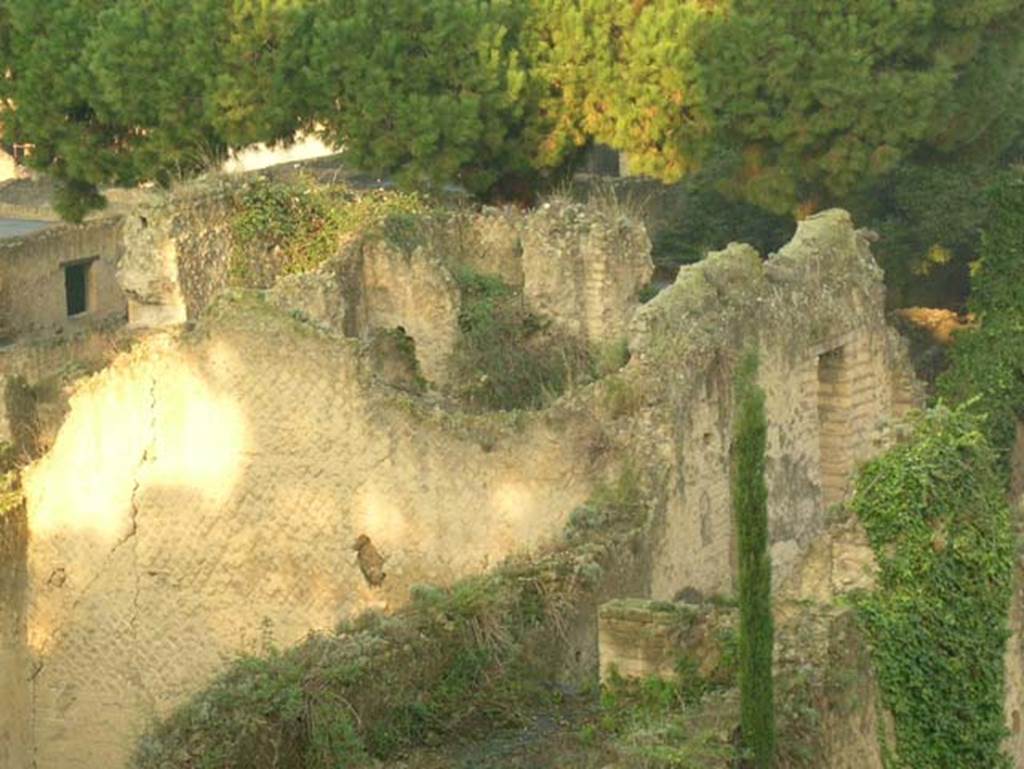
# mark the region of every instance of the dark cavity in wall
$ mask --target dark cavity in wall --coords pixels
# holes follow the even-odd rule
[[[849,459],[850,427],[848,416],[848,404],[849,398],[844,351],[841,346],[818,356],[818,407],[820,468],[823,505],[829,506],[842,500],[852,469]]]
[[[67,316],[72,317],[86,313],[90,310],[89,302],[91,270],[93,260],[89,260],[64,265],[65,288]]]

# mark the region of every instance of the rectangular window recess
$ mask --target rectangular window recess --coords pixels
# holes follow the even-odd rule
[[[94,259],[67,264],[63,266],[65,287],[66,309],[68,318],[88,313],[92,308],[90,299],[91,289],[91,272]]]

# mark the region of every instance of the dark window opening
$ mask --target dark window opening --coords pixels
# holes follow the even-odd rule
[[[823,354],[818,359],[818,408],[820,465],[823,500],[825,507],[840,502],[844,496],[852,470],[849,454],[850,433],[848,388],[843,348],[839,347]]]
[[[67,317],[73,317],[89,311],[89,273],[92,262],[81,262],[64,266],[65,278]]]

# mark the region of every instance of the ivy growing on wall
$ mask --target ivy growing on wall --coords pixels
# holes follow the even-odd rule
[[[920,417],[909,440],[867,466],[860,476],[852,507],[865,525],[880,568],[878,588],[859,602],[886,704],[894,716],[895,743],[883,745],[888,768],[932,767],[936,769],[1001,768],[1012,765],[1000,749],[1004,735],[1004,647],[1008,637],[1007,616],[1013,591],[1014,527],[1006,496],[1016,425],[1024,410],[1024,176],[1011,174],[992,186],[981,259],[972,278],[971,306],[979,326],[958,336],[951,357],[952,364],[938,382],[940,395],[958,405],[951,409],[941,404]]]
[[[733,495],[739,557],[739,596],[740,618],[739,647],[739,680],[741,704],[741,728],[744,748],[749,751],[752,769],[768,769],[773,766],[775,730],[772,673],[773,623],[771,609],[771,563],[768,548],[767,492],[764,479],[766,424],[763,392],[756,384],[758,362],[756,354],[751,353],[743,361],[735,378],[736,424],[733,445]]]
[[[1004,685],[1003,651],[1008,636],[1007,616],[1012,593],[1013,537],[1003,475],[977,415],[967,405],[952,410],[941,405],[919,416],[910,439],[868,465],[860,475],[851,507],[864,524],[879,564],[878,588],[858,600],[885,704],[894,717],[895,741],[882,744],[887,769],[1004,769],[1011,765],[999,748],[1005,733],[1003,713]]]

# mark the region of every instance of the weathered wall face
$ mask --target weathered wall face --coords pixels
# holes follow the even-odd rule
[[[227,187],[215,187],[200,193],[175,195],[169,199],[136,206],[124,220],[124,256],[119,262],[117,276],[128,298],[130,324],[143,327],[173,326],[198,317],[218,293],[227,286],[231,252],[229,221],[230,195]]]
[[[853,468],[883,448],[887,422],[916,404],[919,398],[901,341],[884,321],[882,276],[870,256],[867,241],[855,231],[846,212],[830,211],[802,223],[793,241],[763,265],[749,246],[734,246],[681,271],[676,282],[636,314],[631,345],[639,364],[635,379],[640,397],[662,420],[649,423],[661,436],[653,441],[650,459],[670,468],[660,532],[656,535],[652,595],[669,599],[687,587],[706,595],[731,592],[735,570],[729,472],[732,362],[756,341],[760,344],[759,382],[765,391],[768,426],[766,461],[771,547],[776,586],[786,581],[801,555],[824,529],[827,505],[840,499]],[[665,371],[664,376],[644,376],[641,367]]]
[[[352,278],[345,320],[354,336],[367,337],[373,329],[390,329],[401,327],[416,341],[416,356],[424,374],[432,382],[445,382],[448,362],[458,337],[459,290],[448,269],[437,255],[422,247],[405,250],[384,241],[372,240],[360,245],[355,273]]]
[[[1008,735],[1003,745],[1004,752],[1010,756],[1015,767],[1024,766],[1024,564],[1018,562],[1015,576],[1016,586],[1010,609],[1010,627],[1011,635],[1007,642],[1005,657],[1005,677],[1006,693],[1004,711]]]
[[[632,220],[580,204],[553,202],[544,205],[529,216],[524,227],[522,243],[523,295],[533,309],[551,318],[573,335],[592,343],[612,342],[624,336],[637,302],[638,291],[652,278],[654,268],[650,256],[651,244],[642,225]]]
[[[101,369],[130,343],[131,339],[119,322],[107,328],[97,328],[17,343],[0,348],[0,443],[14,444],[19,428],[18,422],[25,416],[11,399],[17,389],[42,390],[45,396],[60,395],[52,391],[62,388],[64,380],[73,379],[87,372]],[[35,427],[46,427],[46,435],[35,435],[36,448],[45,448],[51,444],[50,425],[47,419],[47,424]],[[41,416],[37,409],[51,405],[36,403],[36,417]],[[59,420],[51,427],[59,428]]]
[[[34,739],[39,767],[120,767],[146,716],[164,711],[209,678],[234,651],[257,649],[267,637],[287,645],[360,609],[404,601],[413,583],[444,582],[485,569],[506,555],[556,538],[568,513],[588,495],[589,453],[575,444],[588,439],[586,431],[550,425],[541,415],[515,430],[500,420],[445,427],[445,418],[428,410],[411,418],[408,404],[368,389],[355,343],[316,334],[258,304],[241,309],[233,305],[203,333],[183,340],[155,337],[80,387],[54,449],[24,475],[32,539],[28,555],[28,646],[43,667],[33,681]],[[363,533],[386,558],[384,584],[373,589],[363,577],[352,544]]]
[[[880,273],[844,212],[829,212],[805,223],[793,244],[764,265],[752,251],[738,246],[690,268],[634,318],[630,362],[621,372],[532,414],[467,416],[373,383],[363,344],[301,322],[246,293],[218,302],[194,331],[155,334],[78,386],[53,449],[25,473],[28,524],[26,644],[33,669],[30,722],[37,769],[118,769],[145,721],[166,711],[211,678],[231,655],[271,641],[285,645],[362,608],[399,604],[417,582],[446,583],[558,538],[569,515],[625,452],[649,479],[658,514],[645,547],[651,549],[650,595],[669,599],[681,591],[728,592],[732,583],[732,532],[728,477],[732,413],[732,370],[739,350],[759,339],[770,428],[768,473],[773,557],[779,584],[824,527],[823,499],[843,488],[825,453],[842,450],[834,466],[846,469],[875,450],[886,419],[914,401],[902,352],[882,320]],[[352,548],[365,534],[386,560],[369,569]],[[406,310],[421,311],[424,298],[409,295]],[[432,332],[401,323],[412,336]],[[851,430],[833,412],[855,421]],[[623,247],[606,238],[603,250]]]
[[[60,225],[25,237],[0,240],[0,341],[8,341],[18,336],[37,336],[74,331],[124,316],[126,312],[125,298],[115,278],[115,269],[121,253],[120,220],[108,218],[79,225]],[[88,274],[88,312],[68,318],[64,268],[66,264],[91,259]]]

